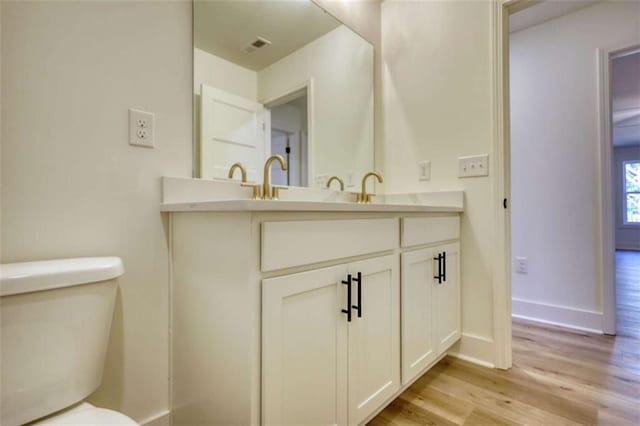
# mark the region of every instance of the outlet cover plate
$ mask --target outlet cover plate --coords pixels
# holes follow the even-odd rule
[[[131,145],[149,148],[154,148],[154,115],[151,113],[134,109],[129,109],[129,144]]]
[[[327,174],[320,174],[315,176],[315,183],[316,187],[326,188],[326,184],[329,178],[329,175]]]
[[[515,265],[516,269],[516,272],[520,274],[528,274],[528,258],[526,257],[516,257]]]

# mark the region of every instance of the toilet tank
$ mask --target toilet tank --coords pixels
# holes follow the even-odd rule
[[[88,397],[101,383],[117,288],[116,278],[124,272],[121,259],[116,257],[93,257],[6,264],[0,265],[0,375],[1,389],[0,424],[7,426],[20,425],[65,408]]]

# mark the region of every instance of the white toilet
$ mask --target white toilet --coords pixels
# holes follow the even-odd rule
[[[0,323],[1,341],[0,352],[1,390],[0,423],[4,426],[15,426],[38,420],[35,424],[51,425],[137,425],[135,421],[121,413],[97,407],[82,401],[96,390],[101,383],[117,288],[116,278],[124,272],[121,259],[116,257],[95,257],[6,264],[0,265]]]

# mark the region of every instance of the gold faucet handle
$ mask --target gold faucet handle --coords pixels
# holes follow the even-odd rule
[[[243,182],[242,184],[241,182],[241,187],[253,188],[252,195],[252,199],[256,200],[261,199],[262,199],[261,189],[262,185],[261,184],[251,183],[247,183]]]
[[[290,189],[286,186],[281,186],[273,185],[272,188],[271,199],[274,200],[278,200],[279,198],[279,191],[282,190],[286,190]]]

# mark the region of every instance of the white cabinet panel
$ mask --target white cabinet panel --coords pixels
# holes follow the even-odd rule
[[[338,266],[263,281],[262,371],[263,423],[269,425],[347,425],[347,320],[340,308],[345,306],[347,287],[340,283],[347,275],[347,266]]]
[[[399,271],[397,254],[354,263],[349,266],[350,273],[355,277],[361,272],[361,300],[357,296],[357,286],[355,282],[352,289],[352,304],[361,307],[361,318],[354,308],[352,320],[349,325],[349,424],[359,424],[399,390],[400,386],[400,376]]]
[[[433,310],[434,268],[433,249],[425,249],[402,254],[401,306],[402,318],[402,381],[403,385],[408,383],[412,380],[434,361],[437,355],[435,348]]]
[[[262,226],[262,234],[261,267],[262,271],[268,271],[367,254],[391,250],[399,246],[399,221],[395,218],[376,219],[322,220],[308,221],[264,222]]]
[[[442,270],[443,278],[441,283],[436,280],[434,295],[434,310],[436,317],[435,323],[436,327],[436,342],[439,354],[447,349],[461,337],[461,308],[459,263],[460,257],[460,247],[458,243],[434,247],[434,256],[437,257],[440,253],[444,255]]]
[[[456,214],[455,216],[407,217],[403,218],[402,223],[402,247],[430,244],[444,241],[460,239],[460,218]]]

